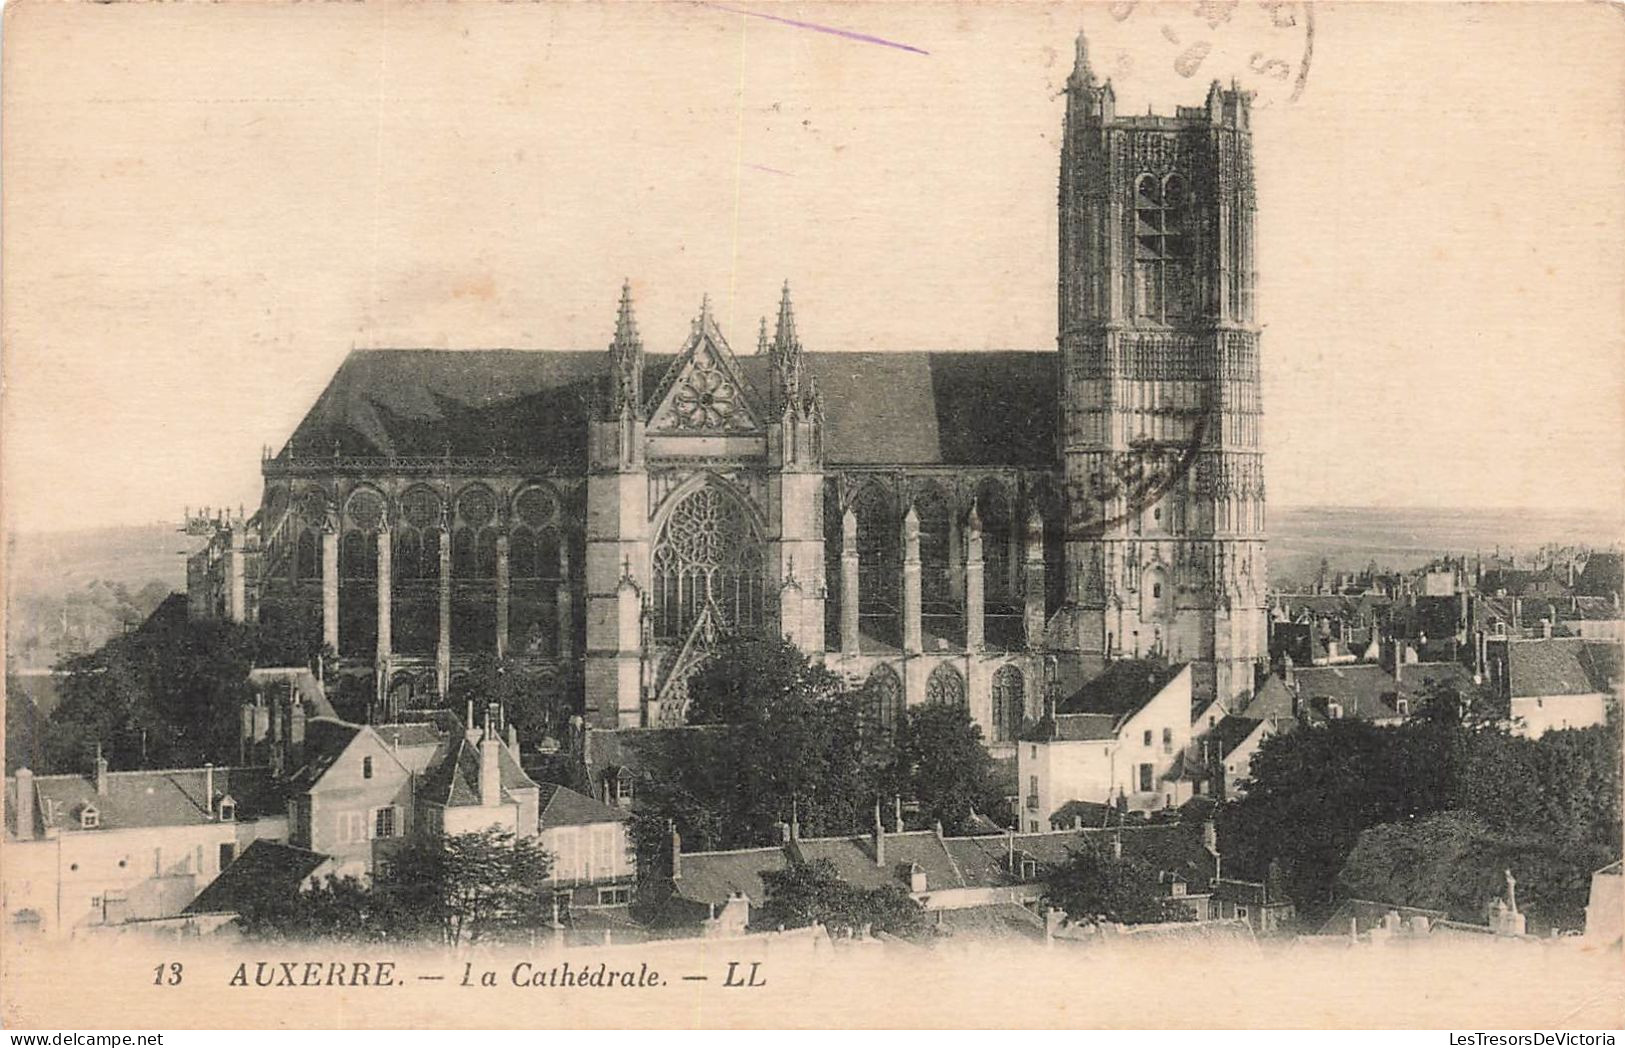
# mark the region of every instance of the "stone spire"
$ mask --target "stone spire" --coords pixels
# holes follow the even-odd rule
[[[643,347],[637,330],[630,290],[630,284],[627,280],[623,285],[617,313],[614,339],[609,347],[610,361],[610,387],[608,401],[609,414],[618,415],[626,413],[641,414],[643,407],[642,377],[643,369]]]
[[[1078,88],[1095,86],[1095,77],[1089,61],[1087,40],[1085,33],[1080,30],[1076,38],[1074,66],[1068,80],[1068,88],[1074,90]]]
[[[802,349],[796,329],[788,279],[783,286],[774,337],[770,349],[770,357],[774,365],[776,394],[779,404],[786,410],[802,410],[805,406],[803,402],[806,393],[803,380]]]

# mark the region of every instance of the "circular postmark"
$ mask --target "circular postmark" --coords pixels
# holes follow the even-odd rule
[[[1232,82],[1253,94],[1255,107],[1296,103],[1306,90],[1314,51],[1314,4],[1298,0],[1115,0],[1086,8],[1080,21],[1098,76],[1111,79],[1119,94],[1119,105],[1128,100],[1124,94],[1141,95],[1148,100],[1168,97],[1179,82]]]
[[[1213,414],[1209,408],[1190,413],[1190,429],[1181,440],[1157,439],[1149,436],[1132,439],[1126,448],[1097,452],[1096,467],[1085,476],[1069,480],[1066,503],[1069,536],[1083,539],[1109,531],[1159,503],[1195,466]]]

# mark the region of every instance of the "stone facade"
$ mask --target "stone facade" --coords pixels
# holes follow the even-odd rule
[[[386,710],[433,703],[474,655],[489,652],[532,663],[599,728],[681,724],[688,676],[723,631],[773,630],[868,690],[883,720],[921,701],[966,702],[993,746],[1006,748],[1042,714],[1045,695],[1090,678],[1116,658],[1155,655],[1192,663],[1197,694],[1245,695],[1265,650],[1264,489],[1258,439],[1258,329],[1253,313],[1252,186],[1247,96],[1214,88],[1206,104],[1168,117],[1116,117],[1109,83],[1097,86],[1079,44],[1061,159],[1060,352],[835,352],[804,349],[787,285],[772,323],[764,316],[754,353],[735,353],[706,304],[676,354],[646,353],[624,287],[608,352],[354,352],[282,451],[263,459],[264,497],[242,540],[236,530],[197,566],[198,608],[317,620],[350,680]],[[249,566],[242,599],[204,599],[230,564]]]

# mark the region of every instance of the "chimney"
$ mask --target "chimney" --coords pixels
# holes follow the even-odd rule
[[[488,710],[486,730],[480,742],[479,781],[480,804],[485,807],[494,807],[500,803],[501,787],[499,750],[502,744],[497,733],[496,704],[492,704]]]
[[[787,822],[781,821],[776,824],[779,831],[781,845],[788,845],[790,841],[790,828]]]
[[[214,767],[213,762],[205,763],[205,802],[208,813],[211,818],[215,816],[214,785]]]
[[[95,787],[97,795],[106,796],[108,789],[108,783],[109,765],[103,754],[101,745],[99,742],[96,747],[95,768]]]
[[[32,772],[28,767],[22,767],[17,770],[15,778],[16,797],[15,802],[16,834],[21,839],[34,839],[34,831],[35,791]]]
[[[1121,832],[1113,834],[1112,845],[1112,859],[1117,860],[1122,860],[1122,843]]]
[[[874,821],[872,835],[874,858],[877,867],[885,867],[885,832],[881,822],[880,807],[877,800],[874,810]]]
[[[894,832],[901,834],[904,830],[903,809],[900,794],[894,794],[894,802],[893,806],[894,820]]]
[[[1393,671],[1394,680],[1398,682],[1402,680],[1404,663],[1406,658],[1404,642],[1396,637],[1394,644]]]
[[[928,880],[926,870],[917,863],[910,863],[910,893],[917,894],[925,892],[928,888]]]
[[[681,838],[674,821],[668,820],[670,855],[670,877],[674,882],[681,880]]]
[[[470,743],[479,743],[482,734],[476,725],[474,719],[474,705],[473,700],[469,699],[466,704],[465,737]]]
[[[519,741],[516,727],[510,722],[507,726],[507,745],[515,759],[518,760],[520,753]]]
[[[1521,630],[1522,614],[1522,597],[1512,597],[1511,602],[1511,621],[1508,625],[1510,636],[1518,636]]]

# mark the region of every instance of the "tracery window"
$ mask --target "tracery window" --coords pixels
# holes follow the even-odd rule
[[[738,391],[708,346],[700,346],[692,357],[689,368],[682,377],[673,398],[673,408],[678,423],[682,428],[709,430],[728,428],[736,423]]]
[[[953,615],[959,610],[954,596],[950,565],[951,526],[949,505],[938,491],[930,490],[915,502],[915,511],[919,524],[919,554],[921,563],[922,603],[926,614]]]
[[[1139,315],[1153,320],[1184,316],[1188,310],[1189,260],[1192,249],[1187,227],[1187,191],[1184,181],[1175,173],[1160,179],[1148,173],[1136,179],[1134,207],[1135,219],[1135,267]]]
[[[895,730],[900,719],[904,705],[902,684],[894,670],[886,664],[879,664],[870,673],[864,684],[864,693],[872,719],[885,731]]]
[[[1019,737],[1024,717],[1024,682],[1020,669],[1007,665],[997,671],[992,680],[993,730],[993,741],[1011,741]]]
[[[715,486],[704,486],[696,489],[677,504],[662,525],[653,553],[655,630],[659,637],[671,639],[687,634],[709,601],[715,603],[723,625],[747,631],[761,626],[763,610],[763,559],[760,539],[743,506]]]
[[[296,549],[296,578],[303,580],[318,580],[322,578],[322,563],[320,539],[318,532],[310,528],[304,528],[299,534]]]
[[[942,663],[935,668],[927,679],[926,698],[928,702],[950,705],[966,705],[966,692],[964,679],[954,667],[947,663]]]
[[[901,571],[901,538],[900,523],[893,508],[891,496],[879,486],[871,485],[862,491],[853,507],[857,520],[857,548],[859,563],[859,599],[861,613],[865,615],[895,615],[899,609],[898,591]]]

